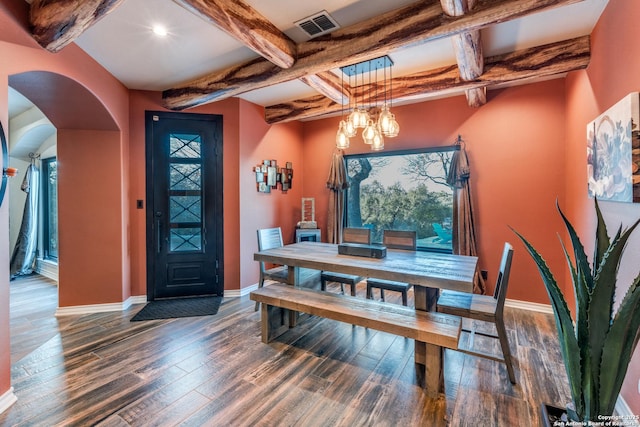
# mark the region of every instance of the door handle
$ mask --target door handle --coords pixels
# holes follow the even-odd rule
[[[157,254],[161,254],[162,241],[161,224],[161,220],[162,212],[156,212],[155,217],[156,215],[156,220],[157,240]]]

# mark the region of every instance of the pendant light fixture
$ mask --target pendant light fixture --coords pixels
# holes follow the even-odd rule
[[[392,86],[391,69],[393,62],[387,55],[378,58],[343,67],[341,67],[341,80],[344,94],[344,74],[348,76],[349,85],[352,89],[352,94],[349,100],[350,113],[345,120],[344,115],[344,106],[336,138],[336,146],[341,149],[349,147],[349,138],[356,136],[358,129],[362,129],[362,137],[365,144],[370,145],[372,150],[377,151],[384,149],[384,137],[392,138],[399,134],[399,126],[393,113],[391,113],[392,95],[391,90]],[[379,108],[378,87],[383,87],[384,100]],[[384,69],[382,85],[378,79],[378,69]],[[372,84],[371,77],[375,71],[375,80]],[[365,76],[368,76],[368,84],[365,86]],[[370,91],[376,93],[365,93],[366,87]],[[389,71],[389,81],[387,77],[387,67]],[[355,82],[355,87],[352,83],[352,78]]]

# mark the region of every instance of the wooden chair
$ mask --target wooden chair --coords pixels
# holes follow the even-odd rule
[[[365,278],[361,276],[340,273],[323,271],[321,275],[321,290],[326,292],[326,283],[331,282],[340,283],[342,293],[344,293],[344,285],[346,284],[350,286],[350,292],[351,296],[356,296],[356,285]],[[368,228],[345,228],[343,231],[343,242],[350,243],[371,244],[371,230]]]
[[[509,243],[505,243],[499,272],[493,296],[483,295],[447,290],[442,291],[437,304],[437,311],[494,324],[498,335],[489,334],[477,331],[474,324],[472,329],[462,328],[464,332],[470,333],[468,349],[461,348],[457,350],[465,353],[505,363],[510,382],[514,384],[516,383],[511,357],[510,348],[503,318],[503,313],[513,253],[513,248]],[[474,334],[498,339],[503,353],[503,359],[480,351],[472,351]]]
[[[282,232],[280,227],[275,228],[261,229],[257,229],[258,249],[259,251],[281,247],[283,246]],[[288,283],[288,266],[277,266],[267,269],[264,262],[260,262],[260,274],[258,288],[263,288],[265,280],[271,280],[283,283]],[[319,271],[310,269],[301,268],[299,272],[301,284],[307,284],[315,281],[316,284],[319,276]],[[260,303],[256,303],[255,310],[257,311]]]
[[[380,289],[381,300],[385,302],[384,291],[386,290],[400,292],[402,296],[402,302],[405,307],[408,303],[408,291],[412,285],[408,283],[372,278],[367,279],[367,289],[366,294],[368,299],[373,299],[373,288]],[[416,243],[417,237],[415,231],[385,230],[383,236],[383,245],[389,249],[416,250]]]

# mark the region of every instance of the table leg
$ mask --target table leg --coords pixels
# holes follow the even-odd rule
[[[299,274],[300,268],[292,266],[288,266],[288,274],[287,276],[288,284],[292,286],[299,286],[300,282]],[[296,326],[299,315],[296,311],[289,310],[289,324],[291,328]]]
[[[416,372],[419,378],[424,379],[424,385],[427,395],[431,397],[437,397],[439,393],[444,391],[443,372],[443,348],[415,340],[415,345],[414,356]],[[414,286],[414,304],[416,310],[427,311],[435,311],[439,294],[439,289],[421,286]]]

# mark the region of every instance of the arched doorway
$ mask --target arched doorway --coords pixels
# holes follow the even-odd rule
[[[112,115],[92,92],[74,80],[59,74],[43,71],[31,71],[9,76],[9,86],[19,92],[40,109],[57,130],[59,253],[59,312],[67,307],[87,306],[109,303],[121,303],[128,295],[127,223],[128,207],[126,194],[127,142]]]

